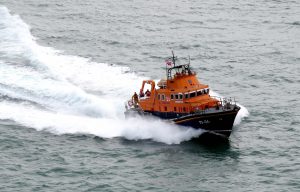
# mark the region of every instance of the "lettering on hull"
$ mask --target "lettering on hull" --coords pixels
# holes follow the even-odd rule
[[[199,121],[200,126],[201,125],[206,124],[210,124],[210,121],[208,120],[203,120]]]

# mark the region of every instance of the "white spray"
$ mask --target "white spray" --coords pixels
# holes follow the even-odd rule
[[[93,62],[88,59],[76,56],[69,56],[51,48],[38,45],[35,38],[31,35],[29,26],[17,15],[11,15],[6,7],[0,7],[0,97],[7,98],[11,100],[4,99],[0,104],[0,119],[6,119],[11,120],[21,125],[39,130],[47,130],[56,134],[74,133],[93,134],[104,138],[121,137],[135,140],[144,139],[148,139],[169,144],[176,144],[200,135],[203,130],[195,130],[191,128],[185,128],[163,122],[158,119],[142,119],[140,118],[125,120],[123,116],[124,107],[123,103],[130,95],[134,91],[138,89],[143,78],[131,73],[129,69],[125,67],[112,66],[107,64]],[[240,121],[242,117],[247,115],[247,109],[243,107],[236,118]]]

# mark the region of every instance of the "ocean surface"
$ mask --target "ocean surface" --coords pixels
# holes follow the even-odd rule
[[[177,0],[154,1],[124,0],[90,0],[86,1],[70,0],[0,0],[0,192],[29,191],[216,191],[300,191],[300,1],[263,0],[229,1]],[[161,120],[137,119],[124,120],[124,103],[140,86],[143,79],[159,79],[165,76],[165,58],[170,57],[172,49],[178,57],[191,58],[191,63],[201,82],[208,84],[215,94],[225,97],[234,97],[242,108],[236,119],[233,132],[228,143],[212,145],[202,144],[191,140],[204,132],[163,123]]]

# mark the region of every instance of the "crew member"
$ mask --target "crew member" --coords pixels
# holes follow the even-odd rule
[[[135,91],[133,97],[132,95],[132,100],[135,105],[139,104],[138,103],[138,96],[136,92]]]
[[[145,93],[147,97],[150,97],[151,93],[148,88],[147,91]]]
[[[140,97],[144,97],[144,93],[143,90],[140,90]]]

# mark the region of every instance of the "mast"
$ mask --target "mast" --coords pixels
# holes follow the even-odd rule
[[[172,65],[171,68],[168,69],[167,64],[166,67],[166,72],[167,78],[168,80],[172,78],[171,75],[171,69],[175,68],[176,64],[175,65],[176,60],[173,49],[172,52],[172,57],[171,56],[168,60],[169,62],[172,58],[172,60],[171,66],[173,63],[173,67]]]
[[[175,63],[175,58],[173,50],[172,51],[172,58],[174,66],[175,67],[176,66]]]

